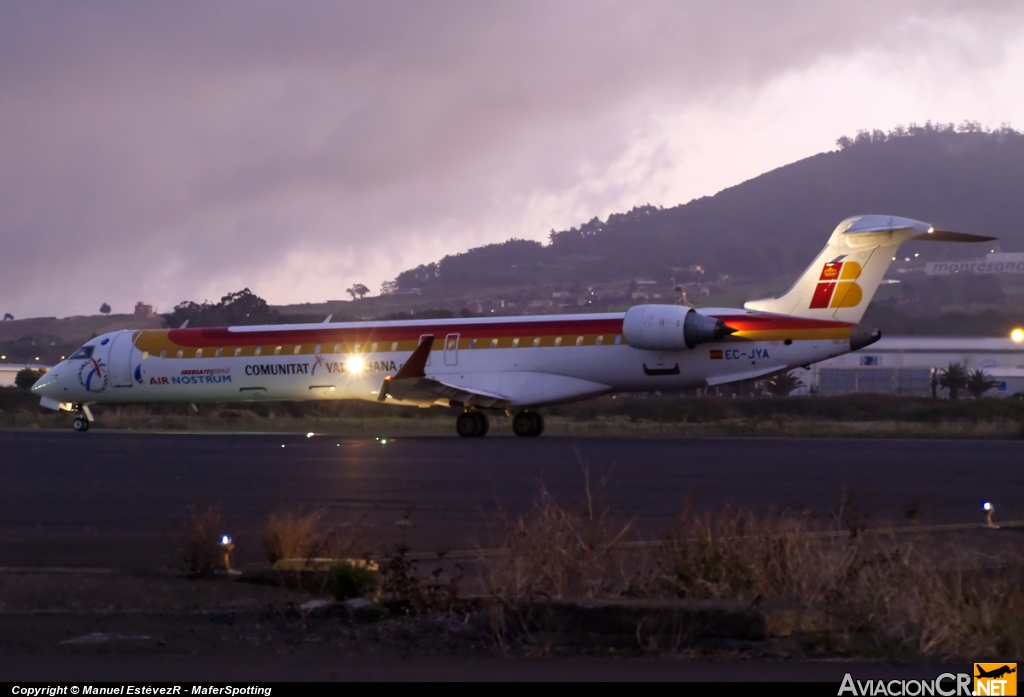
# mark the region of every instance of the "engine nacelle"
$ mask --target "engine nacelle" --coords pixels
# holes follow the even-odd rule
[[[689,307],[673,305],[641,305],[630,308],[626,313],[623,322],[623,334],[628,345],[640,349],[656,351],[675,351],[691,349],[702,343],[720,340],[732,332],[721,320],[703,315]]]

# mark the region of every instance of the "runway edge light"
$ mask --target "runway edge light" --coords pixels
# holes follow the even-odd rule
[[[220,544],[223,554],[223,563],[225,572],[229,574],[233,573],[230,556],[235,546],[232,537],[227,534],[223,534],[220,538]]]
[[[993,519],[995,508],[991,502],[985,501],[982,505],[982,507],[985,512],[985,525],[990,528],[998,528],[998,525],[994,524]]]

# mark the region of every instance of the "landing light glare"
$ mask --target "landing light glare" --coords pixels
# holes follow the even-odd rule
[[[1010,336],[1011,340],[1017,343],[1024,342],[1024,329],[1020,328],[1016,328],[1011,331]]]
[[[363,373],[365,366],[365,362],[361,357],[353,356],[347,360],[345,366],[348,373],[353,374]]]

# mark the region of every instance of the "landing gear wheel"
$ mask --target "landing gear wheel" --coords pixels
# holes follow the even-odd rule
[[[542,417],[538,413],[527,411],[521,411],[512,419],[513,431],[517,436],[528,437],[536,437],[542,434],[544,429],[544,422]]]
[[[457,433],[462,437],[483,437],[489,431],[489,421],[485,415],[479,412],[464,412],[457,417],[456,424]]]
[[[88,419],[84,416],[80,415],[81,416],[77,416],[73,422],[73,429],[79,432],[84,432],[89,430],[89,423]]]

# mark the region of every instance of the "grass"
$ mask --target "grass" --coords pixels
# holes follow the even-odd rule
[[[311,565],[282,575],[311,591],[344,599],[369,595],[390,616],[438,613],[465,618],[483,609],[499,644],[524,625],[523,604],[540,600],[661,599],[722,602],[743,607],[800,607],[835,618],[838,633],[807,638],[824,653],[947,658],[1006,657],[1024,652],[1024,554],[1017,533],[976,532],[909,535],[885,526],[869,525],[861,500],[849,495],[825,517],[797,507],[759,512],[732,507],[713,511],[685,510],[655,539],[641,539],[631,523],[603,502],[601,481],[592,488],[586,467],[584,497],[573,503],[558,502],[542,485],[532,507],[519,515],[500,511],[493,520],[496,544],[472,554],[437,555],[426,574],[417,565],[430,560],[401,543],[369,560],[374,549],[367,525],[333,526],[326,511],[286,511],[272,515],[262,538],[268,561],[307,559]],[[193,578],[210,574],[220,566],[220,509],[215,506],[193,505],[182,528],[179,560]],[[851,631],[867,641],[844,641]],[[468,559],[468,577],[456,559]],[[337,560],[325,569],[323,558]]]
[[[863,394],[840,397],[810,397],[779,399],[641,395],[608,397],[543,410],[548,435],[629,435],[803,437],[838,437],[1016,439],[1024,437],[1024,400],[988,398],[956,401]],[[304,403],[264,403],[201,406],[197,415],[184,406],[164,407],[148,406],[94,407],[98,428],[173,431],[311,432],[347,436],[375,436],[452,435],[455,410],[407,408],[360,402],[308,402]],[[11,388],[0,388],[0,427],[70,428],[73,415],[42,410],[32,394]],[[493,435],[511,433],[508,416],[490,415]]]
[[[217,569],[223,569],[224,551],[219,541],[222,533],[220,508],[216,506],[197,504],[191,507],[181,527],[179,538],[178,556],[179,566],[192,578],[212,575]]]
[[[687,512],[653,544],[636,546],[627,525],[613,523],[610,514],[588,501],[572,508],[561,505],[542,489],[534,508],[521,516],[501,519],[505,537],[499,556],[480,558],[482,591],[505,607],[513,609],[520,600],[628,597],[714,600],[755,605],[765,602],[788,603],[842,615],[854,626],[873,633],[875,644],[925,656],[1010,656],[1024,651],[1024,561],[1017,541],[998,558],[973,556],[961,544],[901,537],[885,532],[865,532],[859,517],[841,511],[826,525],[799,511],[756,513],[735,509],[697,514]]]
[[[336,527],[327,523],[326,512],[321,510],[313,511],[294,510],[272,514],[262,539],[263,546],[267,559],[271,565],[283,560],[305,561],[308,567],[319,566],[319,559],[353,559],[368,556],[364,544],[365,528],[360,524]]]

